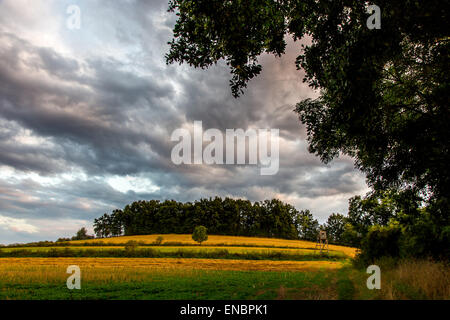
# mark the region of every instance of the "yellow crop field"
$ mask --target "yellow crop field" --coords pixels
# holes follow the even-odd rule
[[[35,276],[40,279],[52,277],[53,273],[65,278],[65,271],[68,266],[73,265],[79,266],[83,271],[83,276],[86,279],[100,277],[101,274],[105,274],[108,279],[112,277],[130,275],[144,272],[184,272],[192,270],[216,270],[220,271],[224,270],[235,271],[262,271],[291,272],[329,270],[337,269],[342,267],[342,263],[333,261],[277,261],[255,260],[240,260],[198,259],[158,258],[0,258],[0,281],[10,281],[16,278],[24,278],[28,279]]]
[[[291,240],[268,238],[240,237],[234,236],[226,236],[210,235],[207,241],[203,244],[204,246],[225,245],[240,246],[277,247],[283,247],[303,249],[312,249],[316,246],[314,242],[298,240]],[[101,242],[122,244],[132,240],[148,244],[154,243],[159,236],[163,237],[162,243],[173,242],[196,245],[196,242],[192,240],[191,235],[185,234],[181,235],[177,234],[165,234],[159,235],[154,235],[129,236],[101,239],[95,239],[83,241],[70,241],[71,244],[77,244]],[[356,253],[356,248],[332,245],[329,245],[329,249],[335,251],[339,251],[350,257],[354,257]]]

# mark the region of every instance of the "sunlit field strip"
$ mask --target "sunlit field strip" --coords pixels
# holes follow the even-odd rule
[[[185,272],[195,270],[208,270],[249,271],[299,272],[326,270],[342,268],[342,262],[326,261],[272,261],[250,260],[228,260],[206,259],[186,259],[164,258],[129,258],[125,259],[121,258],[0,258],[0,281],[7,282],[12,281],[16,278],[39,277],[48,278],[50,273],[56,272],[58,275],[62,272],[61,277],[67,277],[65,273],[66,268],[70,265],[78,265],[83,271],[83,277],[98,277],[103,278],[102,274],[107,274],[111,277],[118,273],[123,274],[134,274],[144,272]]]
[[[300,255],[310,255],[315,253],[312,249],[278,248],[271,248],[249,247],[225,247],[221,246],[217,247],[211,246],[212,247],[186,246],[179,247],[173,246],[168,246],[160,247],[156,246],[151,248],[154,250],[162,252],[175,252],[179,251],[190,252],[212,252],[218,250],[226,250],[230,253],[245,253],[264,254],[281,252],[285,254]],[[2,251],[7,252],[19,251],[26,249],[34,252],[41,251],[48,251],[53,249],[60,250],[65,250],[66,247],[27,247],[25,248],[3,248]],[[70,246],[69,248],[75,250],[123,250],[124,246],[113,247],[107,246],[101,247],[103,246]],[[345,253],[337,251],[330,250],[330,255],[345,257]]]
[[[290,240],[267,238],[241,237],[231,236],[224,236],[210,235],[204,244],[209,246],[214,245],[242,245],[249,246],[253,245],[263,247],[263,246],[274,247],[274,246],[294,248],[309,248],[313,249],[316,246],[314,242],[298,240]],[[148,244],[154,243],[159,236],[160,236],[164,239],[162,243],[173,242],[178,242],[184,244],[190,244],[195,245],[196,243],[192,240],[191,235],[186,234],[182,235],[174,234],[165,234],[161,235],[153,235],[129,236],[101,239],[96,239],[84,241],[71,241],[70,244],[99,242],[123,244],[131,240]],[[340,251],[351,257],[355,256],[356,252],[355,248],[333,245],[329,245],[329,249],[335,251]]]

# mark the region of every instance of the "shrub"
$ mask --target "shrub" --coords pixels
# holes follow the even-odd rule
[[[450,254],[449,244],[450,236],[450,227],[446,221],[441,221],[435,217],[435,213],[423,209],[419,214],[411,218],[408,224],[402,225],[402,237],[400,241],[400,252],[401,256],[406,257],[420,258],[422,259],[430,257],[440,260],[450,260]]]
[[[401,236],[401,231],[399,227],[393,225],[389,226],[372,226],[367,234],[361,243],[361,251],[356,258],[364,265],[370,264],[375,260],[384,257],[399,257],[400,253],[399,248],[399,240]]]
[[[157,245],[161,245],[164,239],[162,236],[158,236],[155,241],[154,243]]]
[[[125,244],[125,250],[128,251],[134,251],[138,246],[138,242],[133,240],[131,240],[126,243]]]

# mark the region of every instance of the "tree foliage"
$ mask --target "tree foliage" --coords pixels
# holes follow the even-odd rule
[[[367,263],[372,262],[381,256],[402,257],[415,257],[422,258],[431,257],[437,259],[450,259],[449,227],[450,223],[448,214],[449,206],[448,202],[425,204],[415,192],[409,189],[398,191],[391,190],[382,192],[369,193],[365,198],[355,197],[349,200],[349,212],[344,232],[342,236],[342,243],[361,247],[360,259]]]
[[[448,36],[448,12],[443,1],[400,1],[380,0],[376,3],[381,9],[382,26],[380,30],[370,30],[366,27],[368,2],[356,0],[303,1],[295,0],[171,0],[169,10],[179,15],[167,59],[168,63],[187,63],[195,67],[206,68],[222,59],[229,65],[232,73],[231,87],[234,95],[238,96],[249,80],[259,74],[262,68],[257,59],[263,52],[280,56],[285,52],[287,34],[296,40],[307,39],[296,61],[297,68],[306,71],[304,80],[321,94],[316,100],[308,99],[300,102],[295,109],[307,130],[310,151],[327,163],[342,153],[354,157],[357,167],[366,173],[369,184],[378,189],[392,187],[428,190],[434,199],[445,197],[450,189],[449,159],[450,113],[448,101],[450,40]]]
[[[339,244],[344,242],[344,241],[342,236],[345,230],[345,226],[348,220],[344,215],[337,213],[333,213],[328,217],[327,221],[324,225],[323,227],[324,229],[327,233],[328,240],[330,243],[334,243]]]
[[[205,226],[210,234],[223,235],[273,237],[291,239],[298,239],[300,227],[296,224],[301,223],[298,218],[300,213],[292,206],[276,199],[253,203],[247,200],[215,197],[208,199],[201,199],[192,203],[188,202],[184,203],[168,200],[162,202],[155,200],[134,202],[128,205],[122,210],[115,210],[110,214],[105,214],[101,217],[94,220],[94,230],[98,238],[123,235],[162,234],[191,234],[197,225]],[[308,231],[309,237],[315,239],[314,228],[319,225],[314,219],[315,226]]]
[[[207,241],[208,237],[207,230],[207,228],[203,226],[196,226],[192,235],[192,239],[197,242],[201,245],[201,243]]]
[[[301,210],[295,217],[295,224],[297,227],[300,239],[305,240],[312,241],[316,241],[319,229],[319,224],[317,220],[313,216],[309,210]]]
[[[94,238],[94,236],[88,235],[87,229],[84,227],[82,227],[82,228],[78,230],[75,236],[70,239],[71,240],[85,240]]]

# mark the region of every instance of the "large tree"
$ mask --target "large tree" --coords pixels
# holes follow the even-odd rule
[[[257,59],[263,52],[281,56],[286,48],[285,35],[289,34],[296,40],[308,38],[310,44],[304,45],[296,61],[297,68],[306,71],[305,82],[321,93],[317,99],[300,101],[295,110],[307,129],[310,151],[320,157],[322,161],[328,162],[343,153],[354,157],[356,166],[366,173],[369,184],[378,189],[390,187],[409,188],[427,192],[431,198],[446,198],[450,189],[449,157],[450,115],[448,100],[449,82],[449,58],[448,15],[445,0],[406,1],[377,0],[376,4],[381,8],[381,29],[368,29],[367,24],[369,3],[361,0],[232,0],[171,0],[169,9],[178,15],[167,63],[187,63],[195,67],[206,68],[222,59],[230,66],[232,75],[231,83],[232,93],[238,97],[249,80],[260,73],[262,68]]]

